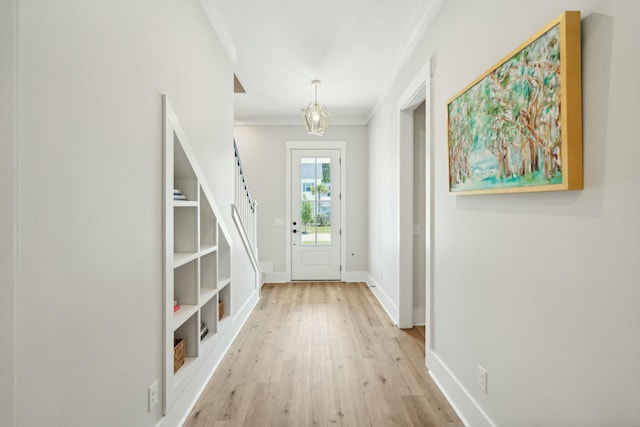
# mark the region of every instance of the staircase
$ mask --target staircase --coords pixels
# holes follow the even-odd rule
[[[259,289],[262,282],[262,274],[259,267],[257,245],[257,202],[251,196],[244,171],[236,142],[234,139],[235,163],[235,203],[232,207],[232,214],[234,221],[250,259],[256,275],[256,285]]]

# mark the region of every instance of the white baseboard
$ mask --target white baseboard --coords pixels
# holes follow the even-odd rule
[[[368,275],[366,282],[376,298],[377,298],[382,307],[386,312],[396,326],[398,323],[399,315],[399,311],[398,307],[391,299],[386,293],[379,285],[371,275]]]
[[[427,366],[430,375],[447,400],[466,427],[496,427],[496,425],[484,411],[467,390],[435,352],[429,351],[426,358],[427,362]]]
[[[162,418],[156,427],[165,427],[182,426],[185,422],[196,403],[225,355],[259,301],[259,293],[254,291],[238,313],[232,320],[232,325],[225,332],[217,346],[206,359],[185,389],[179,397],[167,415]]]
[[[273,262],[267,261],[259,261],[260,270],[265,273],[273,273]]]
[[[285,283],[290,281],[290,274],[286,272],[275,272],[267,270],[263,270],[263,283]],[[342,273],[341,280],[347,282],[363,282],[367,283],[369,280],[369,273],[365,271],[346,271]]]
[[[264,274],[263,283],[285,283],[290,281],[290,274],[286,272],[275,272],[271,271],[273,272],[265,272]]]
[[[369,273],[365,271],[344,271],[341,276],[341,280],[347,282],[362,282],[367,283],[369,278]]]

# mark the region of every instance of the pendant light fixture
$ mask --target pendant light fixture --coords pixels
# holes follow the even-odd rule
[[[314,80],[310,83],[315,86],[315,101],[310,102],[303,115],[304,124],[309,134],[320,136],[321,137],[331,122],[331,116],[324,105],[317,103],[317,89],[321,82],[318,80]]]

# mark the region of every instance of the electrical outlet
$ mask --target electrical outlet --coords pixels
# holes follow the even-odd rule
[[[482,366],[478,364],[477,367],[477,383],[484,393],[487,393],[487,372]]]
[[[158,402],[159,395],[158,394],[158,384],[157,379],[148,389],[148,406],[149,406],[148,410],[151,411],[152,409]]]

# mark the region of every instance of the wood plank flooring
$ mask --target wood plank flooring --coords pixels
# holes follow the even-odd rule
[[[400,330],[394,326],[365,283],[323,282],[295,282],[286,284],[265,284],[260,301],[213,376],[186,422],[188,427],[269,426],[440,426],[459,427],[463,425],[428,374],[424,362],[424,329]]]

